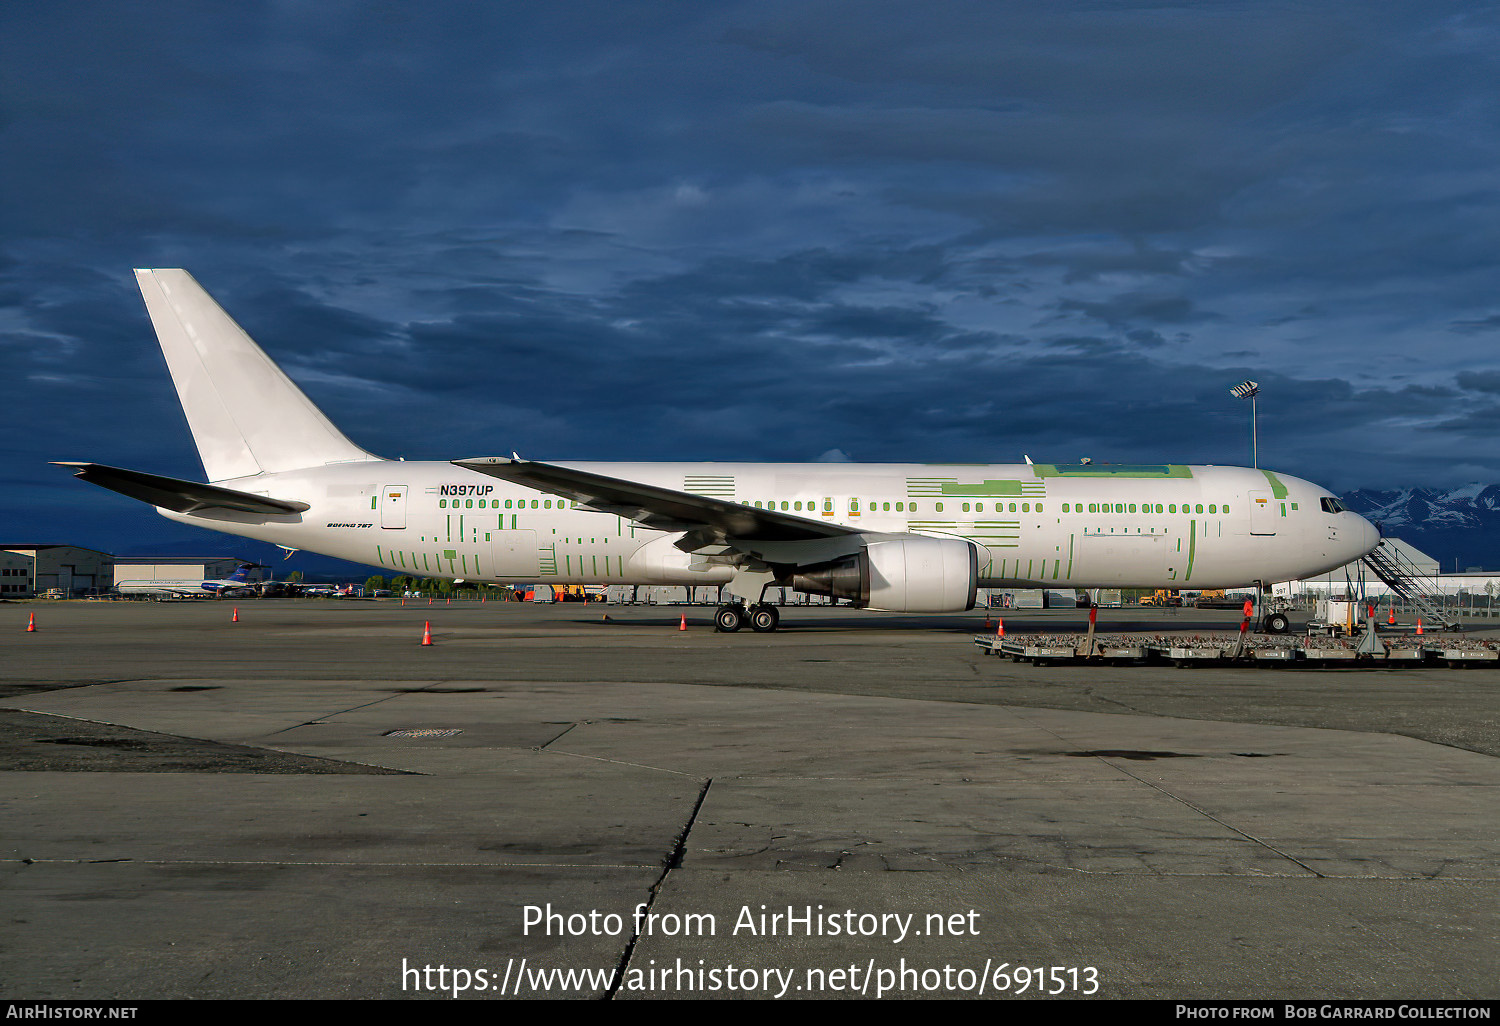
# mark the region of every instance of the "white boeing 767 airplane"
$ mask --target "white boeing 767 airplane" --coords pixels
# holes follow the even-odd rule
[[[491,582],[722,585],[733,600],[715,613],[719,630],[775,630],[779,613],[761,599],[767,586],[782,585],[883,611],[940,612],[971,610],[979,587],[1069,587],[1222,588],[1280,582],[1314,575],[1358,559],[1379,544],[1379,530],[1314,483],[1264,470],[1221,466],[1078,464],[833,464],[533,462],[513,454],[439,462],[389,461],[350,443],[184,269],[136,270],[136,276],[209,480],[204,484],[89,463],[63,463],[83,479],[154,505],[168,519],[376,566],[395,573]]]

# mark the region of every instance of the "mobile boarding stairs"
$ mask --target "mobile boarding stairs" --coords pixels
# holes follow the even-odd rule
[[[1435,629],[1458,630],[1459,624],[1444,608],[1435,578],[1425,573],[1407,558],[1394,546],[1386,545],[1384,539],[1376,548],[1362,558],[1363,563],[1407,606],[1420,618]]]

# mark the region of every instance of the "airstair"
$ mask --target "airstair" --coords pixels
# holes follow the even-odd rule
[[[1384,540],[1376,548],[1363,557],[1364,564],[1428,626],[1438,629],[1457,630],[1458,624],[1448,613],[1443,606],[1436,580],[1432,575],[1425,573],[1393,545],[1387,545]]]

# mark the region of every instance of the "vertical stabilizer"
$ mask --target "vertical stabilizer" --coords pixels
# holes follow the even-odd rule
[[[337,463],[378,459],[351,443],[184,269],[137,269],[137,281],[210,482]]]

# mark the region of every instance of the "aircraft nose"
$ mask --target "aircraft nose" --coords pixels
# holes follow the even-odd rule
[[[1351,514],[1357,519],[1356,529],[1351,533],[1354,546],[1356,550],[1350,560],[1351,562],[1374,550],[1381,543],[1381,533],[1379,528],[1368,520],[1356,514]]]

